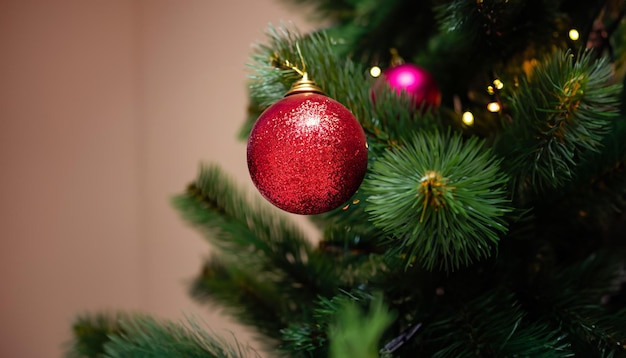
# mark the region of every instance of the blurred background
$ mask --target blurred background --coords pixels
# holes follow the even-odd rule
[[[216,308],[194,305],[187,293],[187,284],[199,270],[210,249],[199,233],[186,226],[168,201],[194,179],[200,162],[217,162],[243,186],[253,191],[247,170],[244,143],[235,138],[246,114],[246,65],[254,43],[265,41],[264,33],[270,23],[291,22],[304,32],[313,29],[304,11],[277,0],[0,0],[0,357],[62,357],[64,343],[71,338],[71,322],[80,313],[114,310],[143,311],[158,318],[181,320],[186,316],[199,316],[218,333],[228,338],[232,330],[245,344],[255,333],[239,327]],[[293,217],[305,225],[302,217]]]

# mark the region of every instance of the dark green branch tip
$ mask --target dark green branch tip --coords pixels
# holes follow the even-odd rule
[[[606,57],[593,58],[593,52],[589,50],[574,56],[571,51],[556,51],[535,66],[532,70],[528,79],[522,77],[518,91],[512,95],[509,101],[512,111],[513,122],[507,130],[504,146],[510,146],[507,154],[509,170],[521,181],[528,182],[534,190],[561,187],[571,181],[575,174],[576,166],[595,152],[599,152],[602,147],[603,140],[611,131],[614,120],[619,114],[619,97],[622,87],[620,83],[614,83],[612,66]]]
[[[361,188],[369,194],[365,210],[370,214],[371,222],[397,240],[401,255],[409,263],[416,262],[429,269],[453,270],[490,256],[499,240],[499,235],[508,231],[503,217],[510,209],[505,188],[508,178],[500,169],[500,162],[484,144],[476,138],[465,140],[458,134],[444,134],[436,132],[431,134],[423,133],[416,134],[406,145],[397,150],[389,150],[373,164],[371,172]]]

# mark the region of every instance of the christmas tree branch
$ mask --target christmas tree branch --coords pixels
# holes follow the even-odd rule
[[[512,110],[513,124],[509,126],[500,144],[506,148],[500,152],[507,158],[506,166],[523,190],[539,192],[549,188],[561,188],[573,178],[576,166],[591,153],[599,150],[603,138],[610,130],[612,121],[618,114],[619,96],[622,86],[611,83],[611,67],[605,57],[594,61],[591,52],[584,52],[577,58],[570,52],[557,51],[534,69],[529,79],[522,79],[519,89],[510,100]]]
[[[535,312],[542,312],[552,320],[551,325],[568,333],[568,341],[572,343],[572,347],[578,356],[594,356],[599,354],[606,356],[617,355],[626,353],[626,347],[621,344],[626,338],[626,330],[621,323],[625,317],[626,312],[623,308],[616,312],[609,310],[607,304],[611,296],[620,290],[619,273],[624,264],[622,255],[618,253],[590,254],[586,259],[564,267],[553,269],[545,268],[546,273],[540,272],[525,298],[526,302],[532,306],[527,307]]]
[[[418,352],[430,357],[459,357],[488,356],[493,357],[526,356],[551,358],[556,357],[571,357],[572,353],[569,348],[569,344],[564,340],[564,335],[557,331],[552,331],[545,325],[533,323],[512,295],[496,291],[489,291],[467,302],[456,302],[454,308],[450,307],[451,311],[446,310],[445,314],[435,315],[430,322],[425,323],[421,333],[417,335],[414,343]]]
[[[119,312],[113,313],[104,313],[84,315],[78,316],[75,320],[72,327],[73,331],[73,339],[67,347],[66,358],[92,357],[100,357],[104,356],[104,345],[110,341],[110,337],[124,333],[124,329],[120,326],[120,321],[131,319],[133,315]]]
[[[208,237],[220,250],[233,254],[241,253],[247,251],[257,251],[263,255],[271,256],[276,254],[273,250],[287,248],[294,253],[304,248],[303,254],[310,252],[311,246],[307,241],[303,233],[298,230],[284,218],[276,215],[266,215],[267,207],[261,207],[260,202],[249,201],[244,197],[243,192],[233,185],[233,180],[222,173],[221,169],[214,165],[203,165],[200,170],[196,181],[190,185],[185,193],[175,197],[172,202],[180,212],[182,216],[192,224],[200,226]]]
[[[626,118],[622,117],[615,121],[611,133],[603,139],[603,152],[591,154],[578,170],[577,177],[572,186],[565,192],[561,201],[565,202],[564,206],[576,211],[570,215],[578,215],[585,225],[606,230],[615,227],[617,218],[626,211],[626,141]],[[626,243],[622,243],[621,247],[626,247]],[[619,245],[618,240],[614,244]]]
[[[191,288],[191,296],[198,301],[216,303],[225,308],[232,316],[237,318],[239,322],[256,328],[261,333],[269,337],[276,339],[280,338],[279,331],[291,321],[295,319],[295,315],[290,311],[289,306],[293,301],[291,297],[285,298],[281,291],[272,280],[267,280],[264,273],[253,274],[239,267],[236,260],[228,260],[215,253],[204,265],[201,275],[196,278]],[[270,343],[266,342],[266,346],[271,347]]]
[[[483,63],[490,63],[505,60],[512,55],[521,52],[528,44],[528,38],[536,44],[548,46],[557,42],[563,42],[565,33],[558,31],[558,23],[554,20],[560,16],[558,2],[546,0],[530,2],[524,1],[511,2],[504,0],[470,2],[461,0],[443,1],[434,6],[439,28],[442,34],[454,34],[462,39],[462,43],[476,55],[480,55]],[[561,36],[555,37],[555,33]],[[465,55],[460,58],[466,59]]]
[[[366,63],[373,63],[378,64],[389,63],[390,57],[389,48],[397,48],[402,53],[411,54],[425,47],[428,39],[436,29],[431,2],[427,1],[416,2],[392,0],[383,2],[370,0],[340,1],[291,0],[292,3],[310,5],[317,11],[317,16],[329,23],[327,31],[341,42],[338,53],[342,56],[348,56]]]
[[[320,297],[317,301],[310,322],[295,322],[282,331],[285,351],[303,353],[302,357],[327,357],[333,354],[340,356],[370,356],[379,352],[379,341],[386,327],[395,319],[395,315],[388,311],[387,306],[383,303],[381,295],[375,295],[362,290],[356,289],[349,292],[344,291],[331,298]],[[354,345],[358,339],[361,346],[355,349]],[[363,355],[363,349],[368,351],[368,355]],[[358,313],[363,317],[354,317]],[[333,343],[339,347],[332,347]]]
[[[136,357],[169,357],[173,356],[184,357],[202,357],[231,358],[260,357],[255,351],[250,348],[237,343],[233,345],[208,333],[195,322],[190,320],[187,325],[177,324],[170,322],[160,322],[151,318],[141,318],[122,323],[125,333],[111,337],[111,341],[105,346],[106,356],[113,358]]]
[[[166,321],[159,321],[146,315],[118,313],[114,314],[100,313],[81,317],[77,319],[74,325],[75,338],[66,356],[70,358],[87,357],[108,357],[112,358],[131,357],[204,357],[231,358],[260,357],[252,348],[242,345],[238,342],[230,343],[215,334],[209,333],[194,320],[188,319],[185,325]]]
[[[373,164],[371,172],[362,185],[362,190],[370,195],[365,210],[370,213],[372,223],[385,231],[395,240],[399,241],[395,246],[400,249],[388,251],[389,257],[404,258],[405,266],[411,265],[413,261],[429,270],[440,269],[451,271],[491,256],[501,235],[506,232],[505,214],[510,211],[504,188],[508,178],[499,170],[499,162],[477,137],[464,142],[459,135],[433,133],[421,133],[399,150],[389,150],[384,157]]]
[[[305,302],[312,302],[319,296],[333,296],[340,287],[349,287],[365,280],[368,273],[378,271],[381,264],[373,255],[364,260],[355,261],[344,255],[339,255],[323,250],[316,249],[300,232],[275,213],[271,213],[270,208],[252,200],[246,200],[240,191],[232,185],[232,180],[222,174],[217,166],[203,166],[196,180],[185,193],[176,197],[173,202],[186,219],[203,232],[207,238],[218,250],[221,259],[212,258],[206,265],[202,276],[197,280],[193,291],[196,298],[204,299],[208,297],[229,307],[245,322],[263,327],[263,332],[276,338],[278,330],[289,322],[305,322],[311,317]],[[273,322],[263,323],[270,315]],[[245,317],[244,311],[252,313]]]
[[[395,315],[390,312],[383,302],[382,297],[376,297],[370,302],[368,311],[363,312],[360,306],[355,301],[347,300],[342,303],[334,316],[335,320],[329,328],[330,348],[330,357],[336,358],[351,357],[378,358],[381,347],[381,339],[385,331],[388,327],[395,319]]]

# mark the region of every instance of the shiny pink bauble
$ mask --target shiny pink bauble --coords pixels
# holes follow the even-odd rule
[[[409,96],[415,109],[426,108],[436,109],[441,104],[441,92],[434,78],[424,69],[415,65],[407,63],[405,63],[391,67],[383,71],[382,75],[376,80],[372,88],[372,98],[375,102],[375,95],[386,88],[392,90],[398,95],[405,93]]]
[[[306,215],[319,214],[336,208],[348,200],[357,190],[365,175],[368,159],[368,150],[364,131],[352,113],[338,102],[326,96],[315,93],[298,93],[286,96],[265,110],[257,120],[248,139],[247,150],[247,162],[252,181],[262,195],[275,206],[288,212]]]

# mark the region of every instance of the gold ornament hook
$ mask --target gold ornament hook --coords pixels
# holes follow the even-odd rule
[[[302,76],[300,79],[293,83],[289,91],[285,95],[285,97],[293,94],[302,93],[313,93],[324,94],[322,90],[313,80],[309,79],[306,69],[306,64],[302,55],[299,44],[297,42],[295,45],[301,64],[301,68],[287,60],[280,60],[280,55],[276,52],[272,58],[272,63],[277,67],[291,70]]]
[[[399,53],[396,48],[391,48],[390,50],[391,58],[390,63],[391,67],[399,66],[400,65],[405,63],[404,59],[399,55]]]
[[[305,71],[302,75],[302,78],[295,82],[290,89],[285,95],[286,96],[299,93],[314,93],[323,94],[322,89],[312,80],[308,79],[308,75]]]

